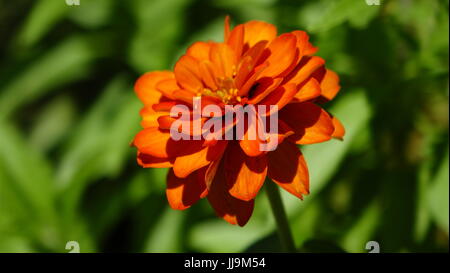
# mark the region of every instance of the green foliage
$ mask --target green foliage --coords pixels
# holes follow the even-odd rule
[[[231,15],[233,25],[254,19],[265,20],[276,25],[280,33],[297,29],[306,30],[328,66],[340,75],[342,90],[335,100],[324,107],[341,120],[346,129],[346,139],[301,147],[309,167],[312,193],[301,201],[286,192],[282,194],[297,247],[302,252],[367,252],[365,246],[368,241],[378,241],[382,252],[429,252],[448,251],[449,221],[448,88],[448,1],[430,0],[404,1],[381,0],[381,6],[369,6],[362,0],[247,0],[243,1],[169,0],[146,1],[81,0],[81,6],[67,6],[64,1],[44,0],[0,1],[0,154],[0,252],[65,252],[66,241],[78,241],[82,252],[113,251],[142,252],[243,252],[280,251],[273,220],[264,190],[258,195],[253,216],[244,228],[232,226],[217,217],[204,199],[186,211],[172,211],[165,198],[165,169],[143,169],[136,165],[135,150],[128,145],[139,130],[141,105],[133,91],[133,83],[143,72],[159,69],[170,69],[191,43],[197,40],[222,40],[224,15]]]

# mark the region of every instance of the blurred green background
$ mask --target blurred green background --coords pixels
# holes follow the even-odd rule
[[[222,40],[224,16],[230,15],[234,24],[256,19],[276,24],[280,33],[298,29],[306,30],[328,66],[340,75],[342,88],[336,99],[324,106],[343,121],[347,131],[345,142],[335,141],[303,147],[311,176],[311,193],[303,202],[287,194],[283,194],[296,244],[301,252],[366,252],[366,242],[373,240],[380,244],[381,252],[448,252],[449,229],[448,40],[448,1],[414,0],[381,0],[380,6],[368,6],[364,0],[216,0],[81,0],[80,6],[67,6],[64,0],[0,0],[0,252],[66,252],[66,241],[79,241],[81,252],[255,252],[280,250],[273,219],[265,194],[258,195],[253,216],[244,228],[233,226],[216,217],[205,199],[185,211],[171,211],[165,197],[165,169],[142,169],[136,164],[135,150],[128,145],[139,128],[141,105],[133,91],[134,81],[144,72],[159,69],[171,69],[190,43],[199,40]]]

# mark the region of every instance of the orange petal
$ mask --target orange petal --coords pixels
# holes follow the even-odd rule
[[[236,76],[234,80],[236,88],[240,89],[245,82],[250,74],[253,70],[253,64],[254,62],[251,56],[246,56],[242,58],[241,59],[237,68],[237,72]]]
[[[193,57],[188,55],[183,55],[178,61],[175,66],[174,69],[175,76],[177,81],[180,86],[189,91],[196,94],[204,87],[201,80],[200,73],[198,65],[198,61]]]
[[[264,129],[263,124],[260,116],[256,113],[249,113],[249,116],[252,115],[252,118],[248,117],[237,121],[239,126],[239,123],[244,123],[245,132],[243,138],[239,142],[241,148],[247,156],[254,157],[259,156],[265,152],[261,150],[262,139],[261,141],[260,134],[258,134],[259,130]]]
[[[163,115],[167,115],[169,113],[167,112],[156,112],[153,108],[149,106],[145,106],[145,107],[141,109],[140,114],[142,118],[141,125],[143,128],[154,127],[158,127],[158,118]]]
[[[292,70],[293,65],[296,61],[298,57],[298,51],[296,45],[296,36],[290,33],[286,33],[281,35],[272,41],[269,45],[267,49],[270,54],[266,61],[269,65],[267,69],[259,77],[276,77],[288,71],[288,69]]]
[[[282,86],[280,86],[261,101],[258,105],[265,105],[267,106],[265,115],[270,115],[274,113],[274,111],[279,111],[293,99],[297,92],[297,88],[295,84],[291,83]],[[271,106],[275,106],[276,105],[277,106],[277,110],[273,110],[269,107]]]
[[[186,55],[188,55],[198,60],[199,61],[205,60],[209,60],[209,54],[211,46],[211,43],[207,42],[203,42],[199,41],[201,42],[196,42],[191,45],[187,50]]]
[[[176,176],[182,178],[186,177],[194,171],[195,171],[210,164],[210,162],[216,160],[220,157],[224,150],[226,146],[226,141],[219,141],[215,146],[202,147],[202,143],[198,140],[195,144],[187,145],[184,150],[184,155],[178,156],[175,160],[173,168],[174,172]]]
[[[167,178],[167,185],[166,194],[168,201],[170,205],[173,209],[183,210],[189,207],[199,200],[204,193],[206,187],[203,180],[198,179],[198,174],[194,172],[189,176],[185,178],[178,178],[174,173],[172,169],[170,169]]]
[[[202,150],[195,152],[191,154],[177,157],[175,160],[173,169],[176,176],[182,178],[186,177],[193,172],[205,166],[209,165],[210,161],[206,159],[208,151],[208,148],[203,148]]]
[[[321,88],[319,82],[313,77],[312,76],[309,80],[302,85],[299,86],[301,86],[298,92],[296,93],[295,98],[300,102],[311,100],[320,96],[321,92]]]
[[[200,136],[202,133],[201,129],[205,122],[206,122],[207,118],[201,118],[200,121],[200,126],[199,130],[193,126],[193,122],[194,117],[193,117],[191,112],[190,114],[190,118],[188,119],[171,117],[168,113],[165,113],[157,118],[157,125],[160,129],[171,130],[178,130],[179,133],[188,134],[191,136]],[[175,122],[177,122],[178,120],[178,128],[173,127]],[[197,130],[197,132],[194,132],[194,130]]]
[[[216,131],[212,131],[208,129],[205,128],[202,133],[205,139],[204,145],[207,146],[215,145],[219,139],[225,139],[226,137],[225,135],[230,133],[230,131],[234,129],[235,125],[237,124],[238,116],[234,117],[231,122],[227,122],[223,124],[223,117],[215,117],[211,119],[217,119],[221,121],[223,125],[221,129]],[[223,113],[228,112],[228,108],[227,107]]]
[[[280,144],[284,141],[290,136],[294,134],[294,131],[282,120],[278,120],[278,128],[277,132],[265,132],[265,138],[268,140],[264,142],[264,153],[268,152],[269,151],[275,151],[279,144]],[[278,141],[270,141],[276,139]]]
[[[205,179],[205,183],[208,189],[209,189],[217,171],[222,159],[225,150],[227,145],[228,145],[228,141],[223,141],[222,145],[224,145],[223,147],[223,151],[218,151],[220,152],[216,154],[216,159],[213,159],[211,163],[205,172],[204,179]],[[216,141],[216,142],[215,146],[219,141]],[[214,154],[212,154],[212,159],[214,156]]]
[[[279,119],[278,122],[278,132],[275,134],[270,134],[270,131],[269,133],[269,137],[277,137],[278,139],[277,145],[278,143],[278,145],[282,143],[286,138],[294,134],[295,133],[292,128],[289,127],[284,121]]]
[[[265,22],[259,21],[250,21],[244,24],[245,34],[244,43],[246,43],[248,48],[250,48],[260,41],[264,40],[269,42],[276,38],[277,34],[277,30],[275,26],[271,24]]]
[[[254,200],[246,201],[241,200],[234,197],[229,193],[229,189],[226,182],[224,168],[222,163],[219,167],[210,188],[209,192],[207,197],[209,202],[214,209],[217,215],[225,220],[231,224],[243,226],[248,222],[253,211],[254,205]]]
[[[268,68],[268,64],[266,63],[257,67],[256,67],[254,72],[246,82],[245,80],[245,82],[239,90],[238,93],[239,96],[245,96],[251,89],[254,85],[257,80],[259,79],[261,74]]]
[[[204,60],[199,63],[199,70],[201,74],[201,78],[204,84],[212,90],[216,90],[217,89],[217,85],[214,72],[213,64],[208,60]]]
[[[328,100],[332,100],[340,90],[339,79],[339,78],[336,73],[326,68],[326,72],[324,77],[320,84],[320,85],[322,91],[321,95],[326,99]]]
[[[156,89],[159,91],[166,97],[173,100],[174,99],[173,94],[173,93],[175,90],[179,90],[180,88],[177,83],[176,79],[168,79],[160,81],[156,86]]]
[[[251,98],[249,99],[248,104],[255,104],[259,102],[278,87],[283,80],[283,78],[271,78],[267,77],[258,81],[258,83],[257,87],[253,93]]]
[[[157,122],[160,129],[167,129],[167,130],[171,129],[173,124],[177,119],[170,116],[170,115],[166,113],[157,118]],[[184,121],[185,120],[181,121],[183,124],[183,126],[185,122],[190,126],[190,122],[188,121]]]
[[[221,43],[215,43],[211,45],[210,58],[214,72],[215,77],[217,78],[221,77],[226,78],[231,78],[236,69],[237,59],[237,55],[229,45]]]
[[[341,122],[335,117],[333,117],[332,121],[335,129],[332,135],[332,137],[342,140],[345,134],[345,129]]]
[[[150,127],[142,130],[136,135],[133,144],[137,147],[140,152],[157,157],[162,158],[168,158],[170,157],[166,150],[167,143],[171,138],[169,132],[164,132],[160,130],[156,127]]]
[[[162,102],[152,105],[152,109],[155,111],[160,112],[170,112],[172,108],[173,107],[179,103],[180,102],[172,101],[166,101]]]
[[[311,55],[317,52],[317,48],[313,46],[312,45],[309,41],[309,37],[306,32],[297,30],[292,32],[291,33],[295,35],[297,39],[297,48],[299,49],[300,55],[301,56],[307,55]]]
[[[206,186],[208,189],[209,190],[216,174],[219,166],[220,166],[222,158],[222,155],[220,158],[214,161],[208,166],[204,177]]]
[[[277,150],[268,153],[268,176],[277,184],[290,193],[302,199],[304,194],[305,195],[309,194],[309,177],[307,165],[302,154],[298,148],[293,142],[286,141],[278,146]]]
[[[182,156],[193,153],[200,150],[203,145],[203,141],[197,140],[176,140],[172,139],[171,135],[169,130],[162,130],[156,127],[150,127],[142,130],[136,135],[133,144],[140,152],[160,158],[173,158]]]
[[[138,152],[137,159],[138,164],[143,167],[146,168],[169,168],[173,166],[173,162],[174,160],[166,158],[158,158],[151,155],[145,154]]]
[[[244,43],[244,25],[238,25],[238,26],[234,28],[230,34],[228,39],[225,41],[236,54],[237,57],[240,57],[242,55]]]
[[[182,89],[181,89],[173,92],[173,97],[178,100],[185,102],[192,105],[194,97],[196,97],[196,94],[190,91]]]
[[[266,40],[262,40],[262,41],[257,42],[254,46],[250,47],[250,49],[246,51],[242,58],[249,57],[253,60],[253,63],[251,64],[252,68],[261,63],[261,59],[263,58],[265,54],[263,54],[269,43],[270,42]]]
[[[248,79],[250,75],[254,72],[253,74],[257,74],[253,76],[254,80],[260,75],[263,70],[261,70],[261,66],[255,67],[260,64],[259,60],[264,58],[262,57],[268,43],[267,41],[260,41],[247,51],[242,57],[240,62],[238,66],[237,73],[235,80],[236,88],[241,89]],[[259,70],[258,74],[254,70]],[[267,67],[267,63],[265,66]]]
[[[195,98],[199,98],[196,95],[186,90],[181,89],[176,91],[175,92],[174,90],[173,95],[175,99],[179,100],[179,102],[184,102],[188,105],[193,105],[194,99]],[[222,108],[225,106],[223,102],[218,98],[204,95],[200,96],[201,102],[201,111],[206,106],[211,104],[216,105]],[[158,109],[165,109],[165,107],[162,107]],[[174,103],[172,106],[176,105],[178,103]],[[168,106],[171,104],[167,103],[166,105]]]
[[[210,190],[206,187],[205,178],[206,175],[205,174],[208,168],[209,168],[208,166],[203,168],[202,168],[195,172],[196,173],[198,178],[198,182],[201,183],[203,190],[200,195],[200,198],[202,198],[206,197],[209,191]]]
[[[215,97],[202,95],[201,98],[201,108],[202,110],[207,106],[212,104],[213,105],[219,106],[220,108],[224,108],[225,104],[221,101],[221,99]]]
[[[224,24],[224,41],[227,41],[230,35],[230,18],[228,15],[225,17]]]
[[[170,71],[156,71],[154,72],[150,72],[146,73],[139,78],[136,82],[134,88],[136,93],[139,98],[145,105],[149,105],[157,103],[160,99],[162,95],[158,90],[157,92],[156,86],[159,82],[168,79],[174,79],[174,74]]]
[[[287,82],[298,84],[301,84],[310,77],[311,77],[314,72],[324,65],[325,61],[321,58],[316,56],[311,56],[313,57],[303,57],[300,62],[297,66],[285,79],[286,83]]]
[[[331,139],[334,130],[334,126],[330,115],[320,107],[310,102],[305,102],[303,103],[292,103],[283,108],[283,110],[279,112],[279,118],[286,122],[288,126],[292,128],[296,133],[289,138],[296,141],[297,144],[309,144],[322,142]]]
[[[264,182],[267,172],[267,161],[266,156],[252,157],[247,157],[237,144],[229,145],[229,147],[225,155],[224,164],[226,178],[229,188],[230,186],[229,193],[233,196],[241,200],[248,201],[254,199],[262,186]]]
[[[259,156],[264,153],[264,152],[260,150],[260,146],[261,142],[257,139],[253,140],[252,138],[251,140],[246,136],[245,135],[244,139],[240,140],[239,143],[242,149],[245,153],[246,155],[250,157],[254,157]]]

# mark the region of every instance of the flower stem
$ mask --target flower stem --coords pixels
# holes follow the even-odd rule
[[[265,183],[265,187],[269,200],[270,205],[277,225],[277,229],[280,240],[284,251],[294,253],[296,252],[294,241],[290,229],[289,224],[286,213],[284,208],[279,190],[277,185],[268,178]]]

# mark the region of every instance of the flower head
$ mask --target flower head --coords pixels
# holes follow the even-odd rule
[[[224,42],[197,42],[190,46],[187,51],[177,62],[173,71],[158,71],[146,73],[137,80],[135,89],[144,106],[141,112],[143,129],[136,135],[133,144],[138,150],[137,159],[140,166],[154,168],[170,168],[167,178],[167,196],[170,206],[175,209],[186,209],[205,196],[218,215],[232,224],[245,225],[252,214],[255,198],[267,176],[285,190],[300,198],[309,193],[309,179],[307,165],[297,144],[311,144],[327,141],[334,137],[343,138],[344,129],[341,123],[318,105],[334,98],[340,88],[338,76],[332,71],[325,68],[323,59],[314,55],[317,49],[310,44],[308,35],[301,30],[279,35],[275,26],[261,21],[252,21],[238,25],[231,30],[227,16],[225,23]],[[226,126],[211,138],[205,137],[194,130],[196,121],[202,125],[213,119],[222,121],[227,105],[238,106],[276,106],[275,111],[271,108],[250,121],[248,116],[234,117],[230,126]],[[190,139],[174,139],[170,133],[178,119],[170,113],[174,106],[180,105],[185,106],[191,117],[195,115],[195,98],[201,101],[201,110],[209,105],[216,105],[222,113],[213,117],[206,115],[181,121],[190,128],[186,134],[194,136]],[[250,137],[251,128],[266,127],[265,122],[259,116],[276,117],[278,130],[264,139],[259,135],[255,138]],[[245,125],[242,139],[229,139],[222,137],[240,124]],[[268,150],[262,149],[260,145],[268,139],[276,139],[277,145]]]

